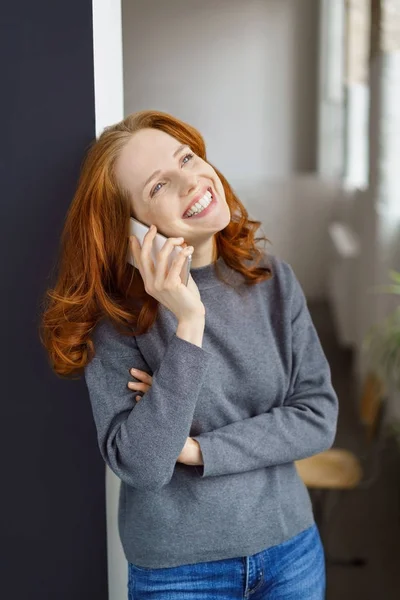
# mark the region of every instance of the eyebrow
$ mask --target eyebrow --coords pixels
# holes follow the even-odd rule
[[[156,176],[162,172],[160,170],[156,170],[146,181],[143,187],[143,191],[144,190],[150,181]],[[185,148],[189,148],[190,147],[186,144],[181,144],[173,154],[173,158],[174,157],[178,154]]]

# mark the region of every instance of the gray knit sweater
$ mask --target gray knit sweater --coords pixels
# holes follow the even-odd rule
[[[235,284],[234,289],[219,281],[213,264],[191,270],[206,310],[205,328],[202,348],[176,336],[177,320],[173,313],[160,304],[156,322],[146,334],[130,338],[118,333],[109,320],[100,321],[92,334],[96,355],[84,370],[102,458],[121,480],[118,525],[126,560],[144,568],[161,568],[250,555],[285,541],[314,523],[310,494],[298,475],[293,461],[316,454],[331,447],[335,438],[338,413],[338,400],[331,383],[330,369],[309,313],[303,291],[290,265],[278,257],[265,255],[263,261],[272,267],[273,278],[248,288],[241,274],[228,267],[221,256],[217,261],[223,274]],[[205,466],[191,466],[176,462],[188,435],[199,442]],[[135,380],[129,372],[133,366],[152,375],[152,386],[137,403],[135,396],[139,393],[127,387],[128,381]]]

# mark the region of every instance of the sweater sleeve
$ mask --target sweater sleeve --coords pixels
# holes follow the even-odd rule
[[[214,476],[244,472],[290,462],[314,455],[331,447],[335,439],[338,414],[338,398],[332,386],[330,369],[308,309],[304,293],[289,263],[282,263],[289,284],[287,292],[290,299],[292,363],[288,392],[282,406],[274,407],[267,412],[232,423],[212,431],[192,436],[199,444],[202,452],[204,464],[195,467],[201,477]]]
[[[95,355],[85,368],[85,378],[96,428],[99,448],[104,461],[121,480],[136,488],[157,490],[170,481],[179,455],[189,434],[195,408],[212,355],[202,348],[179,337],[175,333],[170,339],[158,369],[152,373],[140,352],[134,337],[118,335],[109,323],[103,324],[95,340]],[[136,392],[127,387],[128,381],[136,379],[129,372],[133,366],[152,375],[152,384],[139,403],[135,401]]]

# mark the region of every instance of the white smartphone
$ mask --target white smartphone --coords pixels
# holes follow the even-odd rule
[[[129,235],[134,235],[142,246],[144,238],[150,227],[146,225],[134,218],[130,216],[130,226]],[[151,257],[155,266],[157,262],[157,254],[162,248],[167,240],[167,237],[161,234],[157,230],[157,232],[153,240]],[[187,286],[189,278],[192,257],[190,254],[186,260],[183,268],[181,272],[181,277],[184,276],[183,283]],[[179,254],[183,248],[179,246],[174,246],[174,247],[168,258],[168,270],[171,266],[172,262]],[[132,252],[129,245],[127,256],[127,261],[135,267],[138,268]]]

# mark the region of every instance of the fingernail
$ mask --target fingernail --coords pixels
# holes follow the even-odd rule
[[[131,368],[131,373],[137,373],[138,372],[137,369],[133,368]]]

